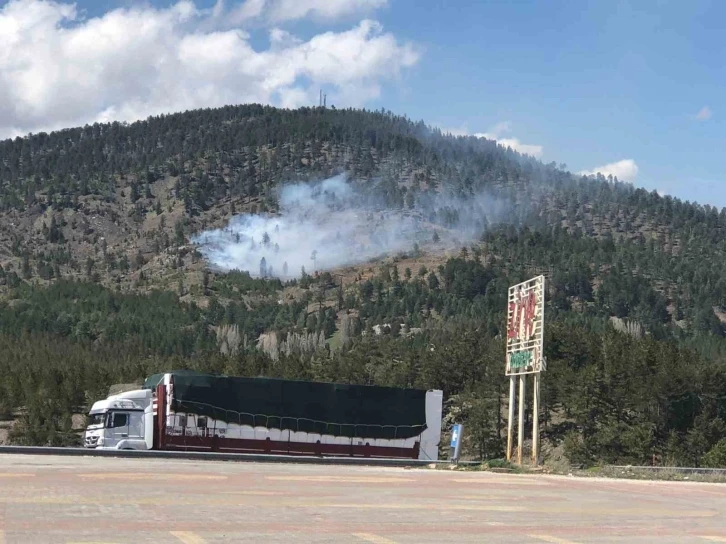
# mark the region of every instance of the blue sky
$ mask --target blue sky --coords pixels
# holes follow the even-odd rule
[[[479,132],[503,120],[511,121],[512,133],[523,141],[543,145],[542,160],[563,162],[575,171],[626,159],[635,160],[639,169],[634,183],[684,198],[726,206],[725,134],[726,42],[723,33],[726,2],[642,2],[478,2],[474,8],[458,10],[435,8],[417,16],[418,23],[405,20],[405,13],[416,12],[413,2],[394,4],[383,21],[397,33],[412,32],[426,43],[427,51],[407,83],[410,93],[391,102],[391,107],[450,126],[464,125]]]
[[[244,84],[258,85],[250,99],[294,105],[312,100],[316,88],[323,86],[336,106],[381,107],[461,133],[484,134],[534,149],[545,162],[565,163],[572,172],[587,171],[622,161],[618,169],[635,184],[685,199],[726,207],[725,135],[726,41],[723,37],[726,2],[699,0],[678,3],[652,0],[629,1],[526,1],[340,0],[336,10],[320,0],[297,0],[312,6],[310,11],[286,18],[237,18],[227,15],[204,27],[204,31],[244,29],[248,45],[256,51],[268,50],[271,28],[281,29],[325,55],[326,50],[369,48],[376,60],[366,66],[367,73],[355,72],[348,57],[337,59],[346,75],[337,75],[334,65],[322,74],[313,65],[293,75],[295,83],[286,82],[266,96],[260,89],[289,75],[282,69],[273,76],[235,80],[233,88],[244,90]],[[155,111],[153,92],[135,98],[122,93],[117,83],[94,106],[104,111],[96,117],[129,117]],[[75,3],[85,15],[66,25],[82,25],[116,8],[140,4],[129,0],[82,0]],[[32,104],[9,113],[5,128],[23,133],[40,127],[43,109]],[[197,88],[178,107],[198,105],[206,91],[212,104],[234,100],[225,77],[208,70],[209,77],[220,78],[215,92]],[[360,32],[354,42],[344,36],[366,19],[376,20],[382,26],[373,32],[380,40]],[[177,2],[154,0],[141,5],[165,10]],[[215,0],[196,0],[196,9],[214,8]],[[229,0],[222,7],[231,15],[240,3]],[[222,57],[226,41],[209,47]],[[57,118],[56,123],[72,123],[77,117]],[[270,5],[284,6],[286,0],[267,0]],[[325,43],[318,39],[326,33],[333,36]],[[3,122],[3,109],[0,105],[0,130]],[[146,76],[155,64],[144,67]],[[18,4],[37,0],[14,0]]]

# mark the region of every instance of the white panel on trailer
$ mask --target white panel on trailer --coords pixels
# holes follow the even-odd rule
[[[427,428],[422,434],[419,455],[419,459],[430,460],[438,460],[438,456],[441,433],[443,394],[441,390],[431,390],[426,393],[426,422]]]
[[[250,426],[243,425],[239,429],[239,438],[253,440],[251,439],[255,439],[255,430]],[[237,435],[234,436],[237,437]]]
[[[293,442],[307,443],[308,442],[307,437],[307,433],[301,432],[291,432],[291,436],[290,440]]]

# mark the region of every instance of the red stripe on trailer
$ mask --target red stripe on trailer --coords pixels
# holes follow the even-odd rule
[[[420,443],[416,442],[412,448],[396,447],[386,447],[366,445],[354,445],[294,442],[265,440],[243,439],[235,439],[217,436],[209,437],[175,436],[166,435],[163,441],[163,449],[168,450],[197,451],[209,451],[231,453],[259,453],[293,455],[310,456],[321,456],[325,455],[343,457],[384,458],[419,458]]]

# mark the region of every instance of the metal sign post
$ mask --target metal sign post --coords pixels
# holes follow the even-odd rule
[[[459,424],[454,424],[452,430],[450,449],[451,447],[450,456],[451,461],[453,464],[457,464],[460,456],[461,439],[463,431],[463,425]]]
[[[505,375],[510,376],[510,389],[508,431],[506,456],[509,462],[512,458],[514,410],[515,396],[515,377],[519,375],[519,393],[517,463],[522,465],[524,429],[524,414],[526,387],[526,374],[533,374],[533,418],[532,461],[534,465],[538,465],[539,439],[539,397],[540,373],[546,369],[543,353],[544,307],[544,296],[545,280],[544,276],[538,276],[509,288],[507,315],[507,339]]]
[[[532,464],[536,466],[538,465],[539,453],[539,423],[538,419],[539,411],[539,401],[540,373],[535,373],[533,376],[533,426],[532,457]]]
[[[512,443],[513,434],[514,414],[515,383],[515,376],[511,375],[510,378],[509,401],[508,419],[507,436],[507,444],[506,457],[507,461],[511,461]]]
[[[517,464],[522,465],[523,436],[524,432],[524,415],[525,395],[526,391],[525,386],[525,375],[523,374],[519,376],[519,400],[518,423],[518,432],[517,455]]]

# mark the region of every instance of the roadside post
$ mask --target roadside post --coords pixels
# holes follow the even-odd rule
[[[461,439],[463,431],[463,424],[454,424],[452,430],[451,440],[450,447],[450,460],[452,464],[458,464],[460,453]]]

